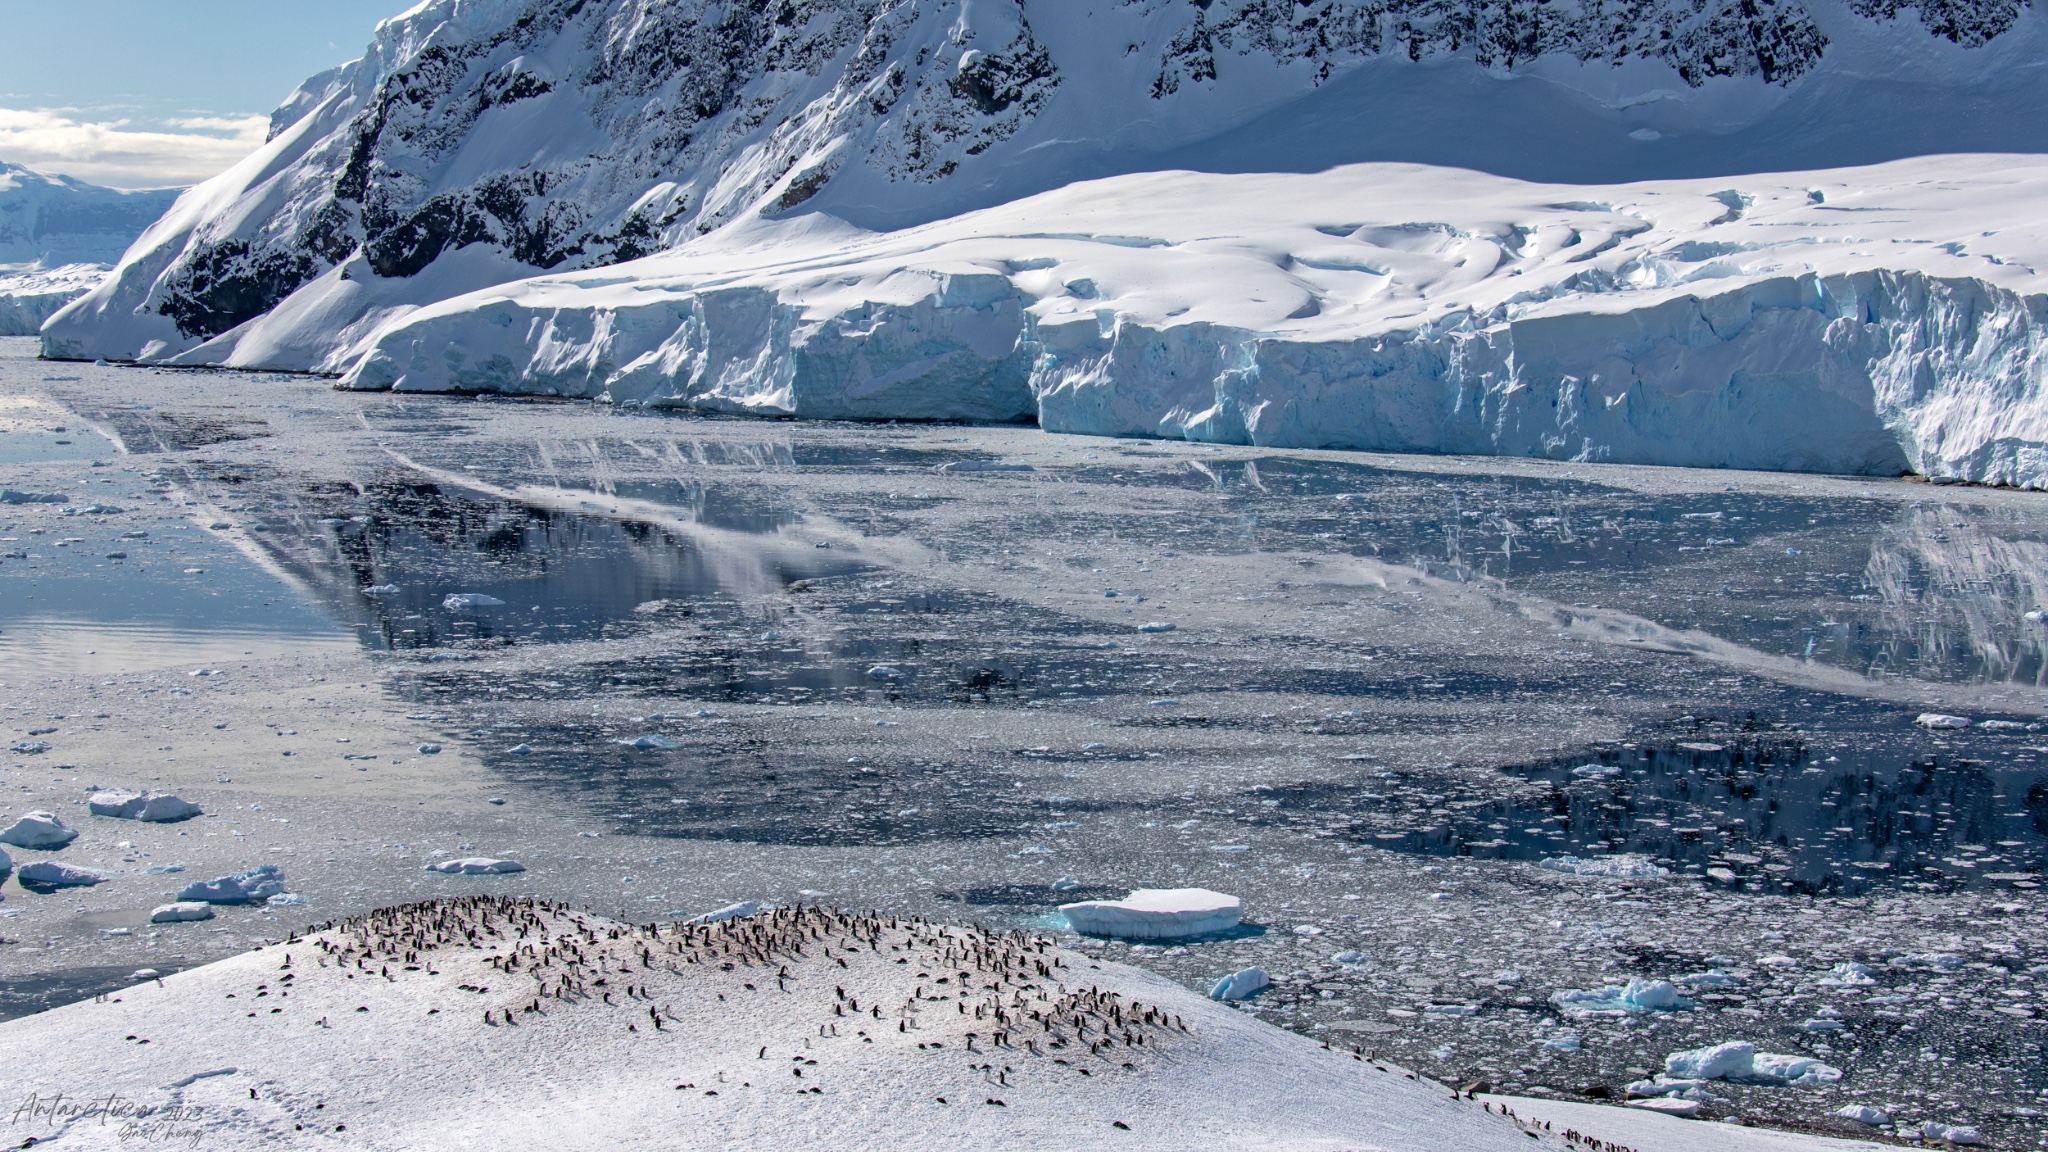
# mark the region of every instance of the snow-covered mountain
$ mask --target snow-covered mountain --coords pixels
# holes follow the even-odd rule
[[[1285,235],[1281,248],[1237,252],[1288,278],[1303,307],[1352,318],[1284,326],[1236,275],[1201,280],[1185,311],[1152,316],[1096,283],[1091,323],[1192,331],[1205,312],[1255,341],[1404,340],[1462,325],[1482,332],[1528,302],[1493,284],[1543,268],[1545,309],[1652,307],[1621,261],[1573,270],[1548,257],[1515,271],[1543,229],[1579,229],[1577,200],[1605,221],[1617,189],[1513,192],[1456,174],[1412,181],[1372,170],[1338,181],[1219,185],[1188,173],[1312,173],[1343,162],[1401,160],[1573,184],[1803,169],[1944,151],[2048,151],[2048,17],[2014,0],[1630,0],[431,0],[382,26],[364,58],[308,82],[274,115],[271,142],[237,167],[180,198],[104,285],[44,329],[47,354],[344,372],[352,382],[604,393],[622,314],[586,289],[659,276],[669,297],[701,303],[726,273],[767,295],[711,325],[682,302],[666,322],[635,311],[633,347],[711,338],[766,350],[823,314],[801,294],[831,282],[835,300],[948,316],[962,306],[1016,313],[1009,350],[986,357],[1023,366],[1001,415],[1049,415],[1043,324],[1076,295],[1061,244],[1179,249],[1202,240],[1159,214],[1232,226],[1236,238]],[[666,385],[634,384],[649,398],[804,412],[804,398],[861,391],[839,371],[924,381],[914,389],[868,388],[862,415],[991,414],[978,381],[919,363],[927,336],[883,320],[847,357],[724,362],[715,388],[676,351]],[[1320,283],[1301,230],[1390,252],[1489,249],[1484,291],[1456,292],[1432,274],[1438,316],[1344,307]],[[1658,458],[1651,434],[1626,451],[1585,438],[1371,436],[1296,419],[1266,443],[1353,443]],[[1730,291],[1737,281],[1798,273],[1780,252],[1769,259],[1675,261]],[[1669,261],[1696,225],[1611,222],[1636,256]],[[1981,466],[1924,447],[1916,430],[1856,466],[1920,462],[1977,476]],[[572,321],[533,323],[510,345],[493,300],[592,310]],[[1166,434],[1261,437],[1254,425],[1130,417],[1102,424]],[[935,267],[933,236],[992,240],[966,266]],[[1127,286],[1157,286],[1177,271],[1166,252],[1125,266]],[[1143,358],[1117,363],[1113,387],[1127,400],[1156,385]],[[1103,176],[1080,212],[1053,190]],[[1800,223],[1810,242],[1842,236],[1832,216]],[[796,381],[786,406],[768,400],[783,362]],[[1834,455],[1810,453],[1777,466],[1845,467]],[[1325,367],[1320,377],[1371,391],[1371,379]],[[1304,219],[1289,198],[1308,195],[1327,219]],[[1279,367],[1259,367],[1266,388],[1293,387]],[[1483,183],[1498,211],[1458,201]],[[1505,389],[1524,358],[1500,351]],[[2047,465],[1997,467],[2022,480]],[[1884,253],[1854,271],[1889,271]],[[2028,283],[1992,285],[2034,300]]]
[[[128,192],[101,187],[69,177],[49,175],[0,161],[0,336],[32,335],[49,316],[96,285],[142,231],[168,208],[177,194],[175,190]]]
[[[38,265],[49,268],[67,264],[114,264],[134,240],[171,205],[178,190],[124,191],[97,186],[71,177],[43,173],[0,160],[0,265]]]

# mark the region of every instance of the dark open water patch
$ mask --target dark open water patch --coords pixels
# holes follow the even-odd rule
[[[1343,836],[1382,848],[1430,856],[1525,860],[1636,855],[1676,873],[1702,874],[1723,885],[1758,891],[1850,896],[1881,886],[1940,893],[1964,889],[2035,891],[2048,864],[2048,776],[2030,750],[1991,749],[1985,754],[1872,747],[1817,749],[1796,735],[1766,732],[1612,745],[1589,753],[1501,770],[1515,785],[1506,796],[1453,777],[1385,771],[1371,788],[1309,783],[1260,792],[1282,821],[1310,812],[1338,816]]]
[[[138,982],[130,978],[139,968],[135,965],[85,966],[0,980],[0,1021],[11,1020],[107,994],[111,995]],[[180,970],[176,965],[156,968],[166,977]]]

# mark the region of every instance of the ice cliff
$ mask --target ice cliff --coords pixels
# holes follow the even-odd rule
[[[2010,0],[1904,7],[1875,0],[1463,3],[1453,0],[819,0],[717,5],[706,0],[432,0],[381,26],[365,58],[308,82],[276,113],[267,146],[177,202],[103,285],[43,329],[46,355],[326,371],[352,387],[526,391],[718,410],[838,417],[1037,419],[1046,429],[1241,442],[1939,476],[2048,486],[2038,359],[2040,164],[2030,157],[1895,158],[1940,150],[2048,150],[2045,17]],[[1762,177],[1744,172],[1876,162],[1874,166]]]

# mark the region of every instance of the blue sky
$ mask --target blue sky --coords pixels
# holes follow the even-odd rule
[[[305,77],[361,55],[377,21],[406,9],[412,0],[0,0],[0,159],[119,187],[148,187],[192,183],[222,169],[261,142],[269,111]]]

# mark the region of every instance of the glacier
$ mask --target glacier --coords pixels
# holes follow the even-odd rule
[[[0,160],[0,336],[32,336],[50,316],[97,285],[130,245],[175,200],[176,190],[124,191],[96,186],[74,178],[43,173]]]
[[[2048,440],[2039,393],[2039,155],[2048,149],[2048,13],[1998,0],[1914,8],[1862,0],[1756,4],[1650,3],[1627,22],[1597,4],[1428,6],[1401,0],[901,0],[813,0],[757,10],[694,0],[430,0],[381,25],[364,58],[308,81],[273,116],[270,142],[229,171],[181,196],[102,283],[42,327],[45,356],[330,373],[346,388],[525,393],[704,411],[829,418],[1033,421],[1050,431],[1251,444],[1855,473],[2048,487]]]

